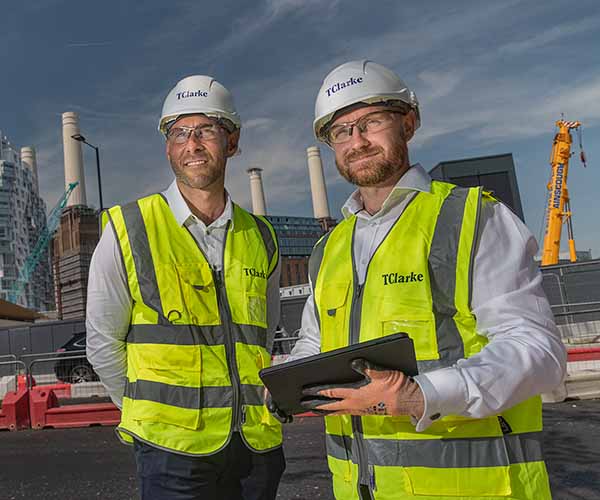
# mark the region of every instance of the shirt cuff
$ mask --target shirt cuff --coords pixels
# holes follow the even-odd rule
[[[454,367],[449,367],[418,375],[414,379],[418,384],[424,396],[424,412],[422,417],[416,423],[416,431],[421,432],[428,428],[434,421],[451,414],[460,414],[464,412],[467,406],[467,388],[463,379],[458,370]]]

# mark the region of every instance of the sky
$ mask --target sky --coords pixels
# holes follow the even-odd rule
[[[64,190],[61,113],[77,111],[83,136],[100,148],[104,205],[122,204],[166,187],[172,179],[163,139],[156,129],[164,97],[179,79],[192,74],[212,75],[232,92],[243,123],[240,154],[227,164],[227,186],[234,200],[248,209],[251,205],[247,167],[261,166],[269,214],[313,216],[306,160],[306,147],[316,144],[312,131],[315,96],[326,74],[339,64],[356,59],[370,59],[395,70],[419,98],[422,125],[409,145],[411,163],[419,162],[428,170],[441,161],[506,153],[513,153],[526,223],[538,240],[541,233],[555,120],[562,117],[583,122],[583,144],[589,163],[585,170],[578,161],[578,146],[575,142],[568,180],[577,248],[600,258],[599,190],[600,184],[600,3],[595,0],[497,1],[345,1],[341,0],[179,1],[160,2],[40,0],[22,3],[2,1],[0,40],[0,129],[17,147],[33,145],[37,151],[40,191],[49,207],[54,205]],[[339,177],[330,150],[321,145],[331,213],[335,218],[353,187]],[[88,203],[98,206],[94,150],[85,147],[84,154]]]

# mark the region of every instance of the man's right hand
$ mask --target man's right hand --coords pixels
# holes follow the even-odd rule
[[[287,414],[283,411],[277,407],[271,396],[269,391],[265,387],[265,404],[270,413],[274,416],[273,417],[283,424],[287,423],[291,423],[293,420],[293,416]]]

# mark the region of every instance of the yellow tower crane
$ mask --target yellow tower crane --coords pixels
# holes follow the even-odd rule
[[[558,264],[559,259],[561,234],[563,224],[567,224],[570,261],[575,263],[577,259],[572,224],[572,213],[570,207],[570,201],[567,186],[567,179],[572,140],[570,129],[576,129],[579,134],[580,158],[585,168],[586,162],[581,142],[581,123],[577,121],[566,121],[562,119],[555,122],[558,129],[554,139],[551,157],[552,177],[547,186],[549,193],[546,211],[546,219],[542,258],[542,266]]]

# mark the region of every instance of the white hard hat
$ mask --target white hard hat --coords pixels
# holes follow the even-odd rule
[[[336,112],[353,104],[360,103],[370,104],[383,103],[393,105],[394,101],[400,101],[408,105],[416,112],[416,130],[420,124],[420,118],[417,97],[395,73],[383,66],[368,60],[357,60],[340,65],[329,73],[325,78],[318,94],[315,105],[315,119],[312,127],[317,138],[325,143],[324,130]]]
[[[212,77],[203,75],[193,75],[180,80],[169,93],[164,102],[158,128],[164,135],[168,129],[167,125],[182,115],[200,113],[209,116],[229,120],[237,128],[241,128],[241,121],[235,107],[231,93],[221,84]]]

